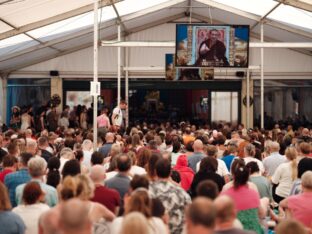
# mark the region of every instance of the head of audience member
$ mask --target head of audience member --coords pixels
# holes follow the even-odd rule
[[[153,151],[157,151],[158,150],[158,146],[156,140],[152,139],[154,140],[150,140],[148,143],[148,148]]]
[[[256,149],[254,145],[250,143],[248,144],[244,147],[244,156],[247,157],[255,157],[256,151]]]
[[[307,171],[302,175],[301,180],[302,191],[305,192],[312,192],[312,171]]]
[[[156,169],[156,174],[159,180],[160,179],[169,179],[171,172],[171,164],[169,160],[167,159],[162,159],[162,158],[157,161],[155,169]]]
[[[307,171],[312,171],[312,158],[308,158],[306,157],[302,159],[301,159],[298,165],[298,178],[301,178],[303,174]]]
[[[215,224],[216,212],[213,204],[211,200],[203,197],[199,197],[194,200],[192,204],[189,205],[186,209],[185,213],[186,219],[185,217],[186,223],[186,230],[187,234],[209,234],[214,232]]]
[[[155,217],[161,218],[164,222],[164,223],[168,223],[168,214],[166,214],[166,210],[162,202],[159,198],[152,198],[151,200],[152,204],[151,209],[152,216]]]
[[[120,234],[132,234],[145,233],[149,233],[148,225],[148,221],[147,219],[142,213],[138,212],[131,212],[124,217],[121,228]]]
[[[234,228],[234,222],[236,218],[236,213],[234,201],[228,196],[224,195],[222,195],[218,197],[213,201],[216,211],[216,230],[225,230]]]
[[[3,157],[2,162],[2,166],[4,170],[7,169],[14,171],[17,169],[17,162],[18,162],[17,158],[11,155],[7,155]]]
[[[35,159],[34,157],[29,160],[27,166],[28,164],[28,169],[29,173],[32,178],[41,178],[45,175],[47,167],[47,163],[44,159],[40,157],[36,158]]]
[[[91,140],[87,139],[85,139],[82,144],[82,150],[85,151],[92,151],[93,149],[93,144]]]
[[[238,151],[238,148],[236,144],[234,143],[232,143],[230,142],[227,148],[228,155],[232,155],[236,156]]]
[[[152,152],[150,159],[148,162],[147,169],[147,173],[149,177],[151,180],[155,180],[156,176],[156,163],[162,158],[160,153],[154,152]]]
[[[82,200],[90,200],[94,195],[95,186],[93,182],[90,178],[89,176],[82,174],[76,176],[78,184],[77,185],[77,197]]]
[[[233,176],[234,182],[233,181],[234,189],[238,189],[238,188],[247,184],[249,177],[249,171],[245,164],[244,160],[240,159],[237,159],[233,161],[231,168],[231,172]]]
[[[48,170],[47,179],[47,184],[52,186],[56,188],[57,186],[60,182],[61,178],[59,170],[60,166],[60,159],[57,157],[54,156],[49,158],[47,166]]]
[[[293,219],[286,219],[279,223],[275,229],[276,234],[293,234],[295,233],[300,234],[308,234],[308,232],[304,226],[299,222]]]
[[[114,143],[115,138],[115,134],[111,132],[107,132],[105,136],[105,142],[108,143]]]
[[[131,181],[130,182],[130,189],[133,191],[139,188],[143,188],[148,189],[149,187],[149,182],[148,178],[144,175],[134,175]]]
[[[60,228],[64,234],[91,234],[92,232],[92,223],[89,217],[89,203],[85,201],[81,201],[80,199],[71,199],[63,203],[60,208],[61,209],[60,214],[60,222],[59,224]],[[72,208],[75,207],[75,209]]]
[[[12,141],[14,142],[9,143],[7,147],[8,153],[10,155],[17,157],[19,156],[21,152],[20,151],[19,144],[18,146],[17,141]]]
[[[299,145],[299,151],[302,156],[308,157],[311,151],[311,145],[309,143],[305,142],[301,142]]]
[[[247,169],[248,168],[250,175],[256,174],[260,173],[260,170],[258,165],[257,162],[253,161],[252,161],[246,164]]]
[[[22,199],[24,205],[32,205],[38,203],[45,200],[44,199],[45,194],[44,192],[41,188],[38,182],[32,181],[28,183],[27,183],[23,190]]]
[[[103,165],[104,163],[104,158],[103,154],[97,151],[96,151],[92,153],[91,158],[91,165]]]
[[[79,161],[75,159],[71,159],[65,163],[61,173],[63,179],[67,176],[73,176],[77,175],[81,173],[81,167]]]
[[[42,150],[46,150],[49,146],[49,144],[48,137],[46,136],[41,136],[38,140],[38,148]]]
[[[27,153],[31,153],[34,157],[36,155],[38,148],[37,142],[35,140],[31,139],[29,139],[28,141],[27,139],[26,147],[26,151]]]
[[[139,188],[135,190],[134,190],[129,197],[125,199],[125,214],[128,214],[132,212],[139,212],[143,214],[146,218],[150,218],[152,215],[151,209],[152,205],[152,202],[149,196],[148,191],[147,189],[143,188]]]
[[[25,132],[25,138],[32,138],[32,130],[30,129],[26,129]]]
[[[215,172],[217,171],[218,163],[217,159],[216,159],[213,157],[206,157],[201,160],[199,172],[204,173],[211,172]]]
[[[38,234],[60,234],[59,225],[59,220],[58,215],[59,217],[59,211],[55,209],[50,209],[50,210],[42,214],[39,219],[38,225],[39,227]]]
[[[115,144],[117,143],[113,144],[112,144],[109,154],[109,156],[113,157],[112,158],[121,153],[122,153],[122,149],[120,145],[121,144]]]
[[[137,158],[136,162],[137,166],[139,166],[143,168],[147,168],[145,167],[147,166],[149,161],[152,154],[151,150],[147,149],[149,148],[144,147],[140,149],[137,154]]]
[[[18,169],[23,169],[24,167],[24,169],[28,167],[28,163],[31,158],[33,158],[33,155],[29,153],[22,153],[20,157],[18,157]]]
[[[210,180],[204,180],[199,183],[196,188],[196,193],[198,197],[205,197],[213,200],[218,196],[219,192],[218,186],[217,185],[214,181]]]
[[[218,150],[218,148],[214,145],[208,145],[206,148],[206,154],[211,157],[217,158]]]
[[[271,153],[278,153],[280,149],[280,145],[279,143],[275,141],[271,141],[268,146],[270,154]]]
[[[7,188],[4,184],[0,182],[0,212],[3,211],[10,211],[12,209],[10,201],[8,192]]]
[[[201,140],[198,139],[194,141],[193,145],[193,149],[195,153],[202,153],[203,151],[204,146]]]
[[[66,159],[70,160],[75,158],[75,156],[73,150],[70,148],[66,147],[62,149],[60,153],[60,158]]]
[[[117,168],[120,174],[121,173],[128,173],[131,168],[131,164],[132,165],[130,157],[126,154],[119,154],[117,157]]]
[[[99,165],[95,165],[91,167],[90,172],[90,177],[94,184],[99,184],[103,185],[103,183],[106,177],[105,172],[105,170],[103,166]]]

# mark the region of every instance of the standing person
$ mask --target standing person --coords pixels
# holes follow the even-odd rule
[[[127,104],[125,100],[121,100],[119,104],[119,106],[115,107],[113,110],[111,119],[112,123],[113,126],[115,131],[117,131],[123,126],[124,126],[123,120],[124,118],[122,111],[122,110],[126,110],[127,106]]]
[[[107,115],[108,111],[108,107],[107,109],[106,107],[102,109],[101,114],[101,115],[97,117],[97,124],[98,128],[106,128],[107,130],[110,129],[111,125],[110,126],[110,121]]]
[[[269,177],[272,177],[275,171],[279,165],[287,161],[286,157],[280,154],[279,152],[280,148],[280,144],[277,142],[270,142],[267,146],[270,153],[270,155],[263,160],[263,164],[265,169],[265,175]]]
[[[21,124],[21,120],[20,109],[18,106],[13,106],[12,109],[12,113],[10,121],[10,125],[14,130],[15,128],[15,130],[20,128]]]
[[[46,117],[48,125],[49,132],[50,131],[51,131],[55,132],[58,126],[58,117],[56,111],[56,107],[52,106],[50,111],[47,115]]]
[[[23,112],[21,116],[21,130],[25,130],[29,128],[30,126],[31,128],[32,118],[29,114],[29,108],[25,107],[22,112]]]
[[[79,121],[80,119],[80,127],[83,129],[87,129],[87,110],[86,106],[82,106],[82,112],[81,110]]]
[[[7,188],[8,188],[10,199],[13,208],[17,205],[15,198],[16,191],[16,187],[22,184],[26,183],[31,180],[30,173],[29,175],[27,164],[28,166],[28,162],[33,156],[33,155],[29,153],[22,153],[19,159],[18,166],[18,171],[9,174],[5,176],[4,182]]]
[[[5,176],[16,171],[16,167],[17,161],[16,157],[15,157],[11,155],[7,155],[3,157],[2,163],[3,169],[0,173],[0,180],[3,184],[4,182]]]
[[[24,234],[25,232],[25,225],[22,219],[16,214],[11,211],[11,206],[6,187],[0,182],[0,233],[7,234],[5,233]]]

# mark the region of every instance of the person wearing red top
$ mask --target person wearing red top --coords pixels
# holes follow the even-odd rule
[[[120,205],[120,201],[121,201],[119,193],[115,190],[107,188],[103,184],[106,177],[105,173],[105,169],[100,165],[96,165],[91,168],[90,175],[91,180],[93,181],[95,185],[95,189],[93,198],[91,198],[91,201],[100,203],[106,207],[111,211],[116,214],[118,214]]]
[[[15,171],[16,170],[17,160],[14,156],[10,155],[5,155],[3,159],[3,170],[0,174],[0,180],[3,184],[6,175],[11,173]]]
[[[176,165],[174,168],[177,172],[179,172],[181,179],[181,186],[185,191],[189,190],[190,187],[192,183],[194,177],[194,173],[192,169],[188,167],[188,163],[187,156],[185,155],[180,155],[178,158]]]
[[[297,195],[291,196],[290,196],[282,201],[281,200],[280,207],[283,209],[288,209],[288,210],[293,218],[298,221],[305,225],[306,227],[311,229],[312,227],[312,208],[311,204],[312,196],[312,171],[307,171],[302,175],[301,179],[302,193]]]

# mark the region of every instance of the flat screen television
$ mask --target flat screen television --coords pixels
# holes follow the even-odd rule
[[[214,69],[212,68],[203,68],[175,67],[175,62],[174,64],[175,59],[175,55],[173,54],[166,54],[166,68],[165,72],[166,76],[166,80],[177,81],[184,80],[210,80],[214,79]]]
[[[249,25],[217,25],[195,24],[176,24],[176,42],[175,65],[178,67],[248,67],[249,47]]]

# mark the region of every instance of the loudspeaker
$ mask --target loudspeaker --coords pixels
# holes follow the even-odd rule
[[[55,70],[51,70],[50,72],[50,76],[59,76],[59,71]]]
[[[237,71],[236,74],[237,77],[242,78],[245,76],[245,72],[243,71]]]

